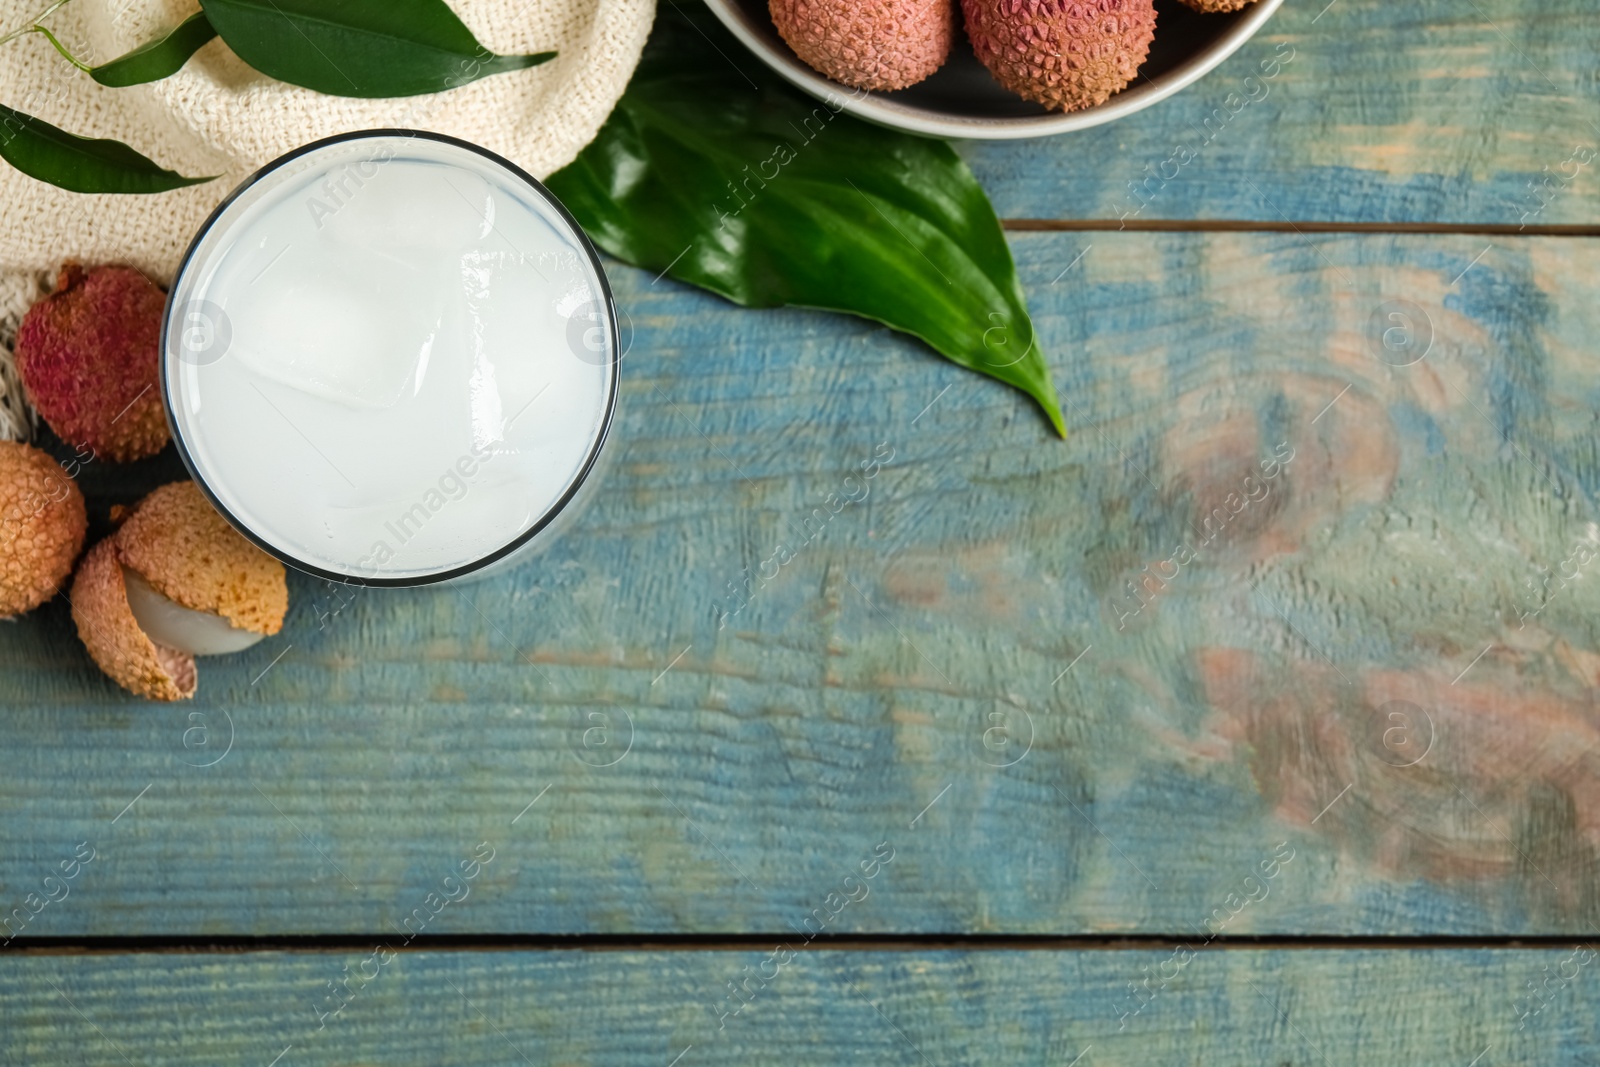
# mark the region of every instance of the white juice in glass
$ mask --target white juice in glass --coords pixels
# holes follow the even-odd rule
[[[619,351],[613,303],[599,260],[578,226],[542,186],[511,164],[466,142],[413,131],[373,131],[316,142],[267,166],[222,204],[194,241],[169,296],[161,373],[174,439],[196,482],[240,531],[292,567],[328,578],[377,585],[414,585],[484,576],[544,548],[592,487],[616,405]]]

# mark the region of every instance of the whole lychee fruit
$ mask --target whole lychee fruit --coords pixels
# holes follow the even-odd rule
[[[1154,35],[1156,15],[1153,0],[961,0],[967,31],[976,55],[1002,85],[1014,92],[1054,110],[1073,111],[1099,105],[1133,81],[1146,57]]]
[[[218,514],[193,482],[178,482],[157,489],[124,514],[113,514],[122,524],[114,534],[92,548],[79,569],[72,588],[73,617],[81,639],[100,668],[124,688],[151,699],[168,701],[192,697],[198,680],[194,656],[237,652],[280,630],[287,610],[287,587],[283,565],[247,541]]]
[[[17,442],[5,441],[0,442],[0,619],[28,611],[51,598],[65,581],[83,544],[87,526],[85,504],[79,488],[46,452]]]
[[[1226,13],[1240,10],[1257,0],[1181,0],[1184,4],[1194,10],[1204,13]]]
[[[158,453],[170,439],[159,387],[159,342],[165,302],[164,292],[133,268],[118,266],[86,268],[70,263],[61,269],[55,291],[29,308],[20,325],[15,348],[16,364],[28,398],[58,438],[114,462],[126,462]]]
[[[770,0],[770,13],[776,29],[798,57],[820,73],[843,84],[870,90],[898,90],[926,79],[946,61],[954,37],[955,17],[954,0]]]

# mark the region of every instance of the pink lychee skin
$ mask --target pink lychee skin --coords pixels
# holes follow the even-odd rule
[[[16,339],[15,360],[27,397],[54,432],[68,444],[113,462],[128,462],[156,454],[166,446],[169,435],[159,383],[160,337],[166,294],[139,271],[121,265],[86,267],[70,262],[61,269],[55,292],[34,304],[23,317]]]
[[[1156,15],[1153,0],[961,0],[967,31],[976,55],[1005,88],[1054,110],[1073,111],[1102,104],[1136,78],[1154,35]]]
[[[830,79],[852,87],[874,90],[899,90],[926,79],[946,61],[955,33],[955,0],[770,0],[770,15],[781,36],[804,62]]]

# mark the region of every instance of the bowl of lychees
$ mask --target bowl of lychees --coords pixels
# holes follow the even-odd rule
[[[782,77],[839,111],[905,131],[932,136],[989,139],[1027,138],[1085,129],[1131,114],[1170,96],[1214,69],[1257,33],[1283,0],[707,0],[708,6],[737,37]],[[1241,100],[1277,76],[1286,60],[1281,49],[1264,53],[1242,76]]]

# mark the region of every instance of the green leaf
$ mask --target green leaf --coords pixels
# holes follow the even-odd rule
[[[177,72],[198,49],[218,35],[203,13],[195,13],[165,36],[91,70],[90,75],[100,84],[112,87],[124,87],[160,80]]]
[[[536,66],[556,56],[554,52],[501,56],[487,50],[442,0],[202,0],[202,10],[230,48],[253,68],[276,79],[331,95],[370,98],[411,96],[448,90],[493,74]]]
[[[86,193],[157,193],[214,180],[214,176],[186,177],[161,167],[122,142],[106,139],[89,139],[73,135],[22,112],[0,105],[0,157],[27,175],[70,191]]]
[[[624,261],[713,291],[745,307],[796,305],[853,313],[919,337],[952,361],[1022,389],[1037,401],[1058,433],[1066,434],[1049,369],[1037,344],[1012,256],[992,207],[971,172],[948,144],[871,126],[796,91],[763,67],[707,16],[682,12],[676,4],[661,8],[641,66],[596,140],[547,183],[601,247]]]

